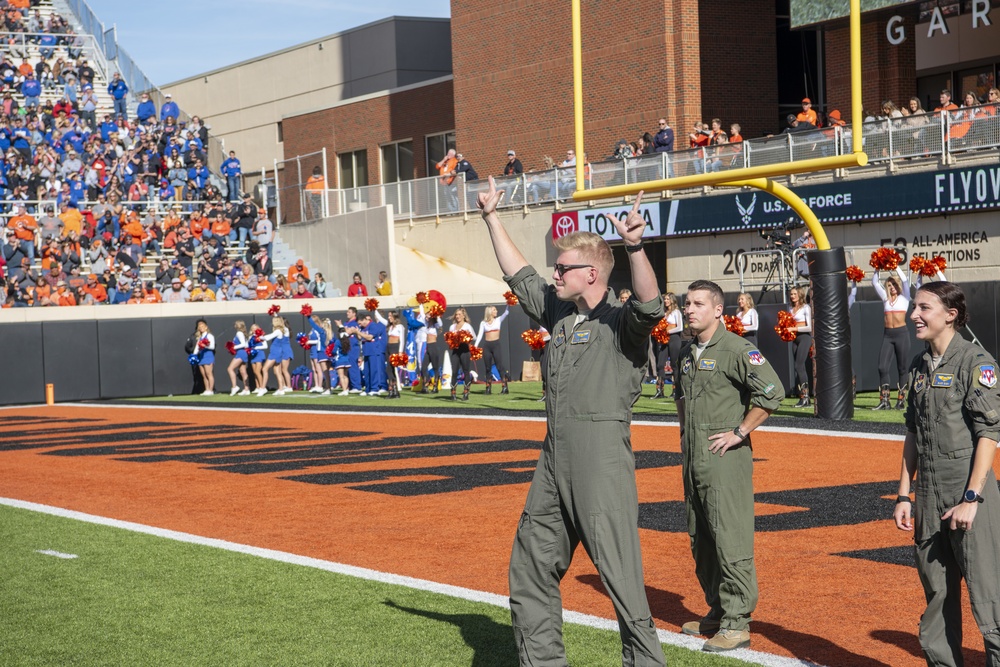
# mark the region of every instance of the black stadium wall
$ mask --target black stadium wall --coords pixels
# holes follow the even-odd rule
[[[52,383],[56,402],[191,394],[194,386],[192,368],[184,348],[187,338],[193,333],[198,316],[123,319],[54,321],[0,324],[0,339],[9,356],[5,361],[4,381],[0,383],[0,405],[42,403],[45,398],[45,385]],[[216,361],[214,368],[217,392],[229,392],[230,382],[226,370],[232,358],[224,345],[235,336],[234,322],[241,319],[250,327],[254,322],[267,332],[271,332],[271,318],[265,313],[247,312],[204,317],[216,339]],[[529,347],[519,338],[521,333],[532,325],[520,308],[513,307],[502,329],[501,340],[511,367],[511,377],[519,380],[523,361],[531,359]],[[305,318],[296,312],[282,313],[288,319],[292,335],[310,330]],[[307,353],[293,340],[294,357],[290,369],[308,364]],[[346,312],[316,312],[320,315],[346,321]],[[470,315],[476,323],[481,315],[480,306],[470,307]],[[445,317],[449,318],[455,308],[449,308]],[[495,304],[502,313],[504,304]]]

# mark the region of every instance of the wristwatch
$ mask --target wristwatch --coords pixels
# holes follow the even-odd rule
[[[748,434],[745,434],[740,431],[740,428],[738,424],[733,430],[733,433],[736,435],[742,440],[746,438]]]
[[[976,502],[983,503],[984,501],[984,497],[974,490],[970,489],[965,492],[963,499],[963,502],[970,503]]]
[[[625,246],[626,252],[630,254],[635,253],[639,251],[643,248],[643,242],[641,239],[638,244],[634,245],[630,245],[626,244]]]

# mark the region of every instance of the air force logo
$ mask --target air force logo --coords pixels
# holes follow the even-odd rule
[[[926,382],[926,376],[923,374],[919,374],[915,380],[913,387],[914,392],[921,392],[925,388]]]
[[[691,372],[692,364],[691,357],[686,357],[682,364],[682,370],[681,368],[683,374],[688,374]]]
[[[754,193],[748,206],[744,207],[740,200],[739,195],[735,195],[736,204],[741,217],[742,223],[745,225],[749,225],[752,219],[757,199],[757,194]]]
[[[978,380],[981,385],[988,388],[992,388],[996,385],[997,381],[995,366],[991,365],[983,365],[979,367],[980,374]]]
[[[749,359],[749,363],[752,365],[759,366],[765,364],[765,359],[763,355],[757,350],[752,350],[747,352]]]
[[[701,370],[706,370],[710,371],[715,369],[716,365],[716,360],[712,359],[700,359],[698,369]]]

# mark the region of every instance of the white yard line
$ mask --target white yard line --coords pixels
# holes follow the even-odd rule
[[[0,498],[0,505],[116,528],[196,545],[205,546],[300,566],[313,568],[361,579],[402,586],[470,601],[488,604],[509,609],[508,598],[500,595],[343,564],[201,536],[14,499]],[[767,667],[816,667],[815,663],[746,649],[739,649],[724,655]],[[617,631],[617,621],[563,609],[564,621],[594,628]],[[658,636],[664,644],[697,650],[703,646],[703,640],[658,628]],[[62,557],[76,557],[69,554],[45,551],[40,553]]]

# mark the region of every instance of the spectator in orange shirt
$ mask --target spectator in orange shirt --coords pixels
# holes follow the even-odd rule
[[[165,235],[167,234],[172,230],[182,225],[183,221],[179,213],[179,207],[176,206],[168,211],[162,222],[162,227]]]
[[[689,146],[693,149],[700,149],[695,152],[696,159],[694,162],[695,173],[699,174],[703,173],[705,165],[704,166],[705,152],[704,147],[709,144],[711,132],[702,122],[698,121],[693,125],[693,130],[689,135]]]
[[[802,99],[802,111],[798,113],[796,117],[799,122],[807,122],[818,127],[817,122],[818,119],[816,111],[812,109],[812,104],[810,98],[807,97]]]
[[[106,303],[108,299],[107,291],[103,285],[98,282],[98,276],[92,272],[87,278],[87,283],[80,291],[84,297],[83,302],[89,305],[97,305]]]
[[[162,297],[160,292],[154,285],[153,281],[146,281],[143,293],[143,303],[162,303]]]
[[[322,217],[322,199],[325,193],[326,187],[325,179],[322,174],[322,169],[317,165],[313,170],[305,185],[306,196],[309,208],[309,219],[316,219]]]
[[[25,206],[21,205],[17,207],[18,214],[13,216],[8,220],[7,227],[15,232],[17,239],[25,245],[29,257],[33,262],[36,257],[35,234],[38,226],[37,222],[33,216],[27,214]]]
[[[196,241],[196,245],[201,243],[202,241],[203,232],[210,227],[209,221],[203,217],[200,211],[196,210],[191,213],[189,227],[193,237]]]
[[[458,200],[456,190],[454,183],[457,174],[456,170],[458,162],[456,150],[452,148],[446,154],[436,165],[440,175],[439,182],[444,196],[446,209],[452,211],[457,210],[458,206]]]
[[[256,289],[257,299],[260,300],[270,299],[274,291],[274,285],[268,281],[265,275],[260,272],[257,276],[257,284]]]
[[[144,303],[143,290],[141,284],[136,284],[133,288],[127,301],[125,302],[128,304],[140,304]]]
[[[939,97],[940,105],[934,109],[935,112],[948,111],[953,111],[958,110],[959,107],[952,102],[952,95],[950,90],[945,89],[940,92]]]
[[[211,227],[211,232],[218,240],[220,244],[227,246],[235,242],[237,235],[236,231],[232,229],[229,219],[220,212],[216,214]]]
[[[43,281],[37,284],[34,289],[34,296],[35,304],[39,306],[48,306],[53,305],[51,298],[53,289],[50,285]]]
[[[77,239],[81,236],[83,229],[83,217],[75,203],[71,201],[64,201],[60,207],[60,213],[58,217],[63,223],[62,235],[67,238],[72,231]]]
[[[301,274],[307,282],[310,277],[309,272],[302,259],[298,259],[295,264],[289,267],[287,274],[287,276],[289,283],[294,283]]]
[[[130,214],[123,230],[123,234],[126,240],[126,246],[125,250],[137,265],[142,261],[142,243],[145,235],[145,231],[137,216]]]
[[[736,143],[741,142],[744,140],[741,134],[741,126],[737,123],[733,123],[731,126],[730,136],[729,139],[729,143]]]

